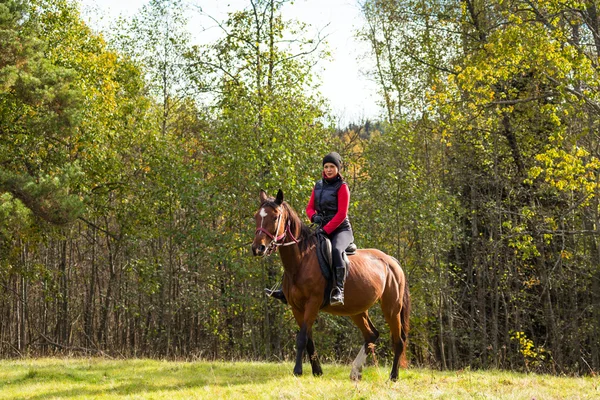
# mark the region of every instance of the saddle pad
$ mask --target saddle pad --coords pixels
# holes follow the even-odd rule
[[[328,282],[332,280],[332,269],[331,267],[332,263],[331,248],[331,243],[329,239],[323,235],[317,233],[317,254],[320,267],[323,275]]]

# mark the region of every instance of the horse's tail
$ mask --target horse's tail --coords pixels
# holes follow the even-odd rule
[[[411,301],[408,283],[406,275],[402,269],[400,262],[395,257],[391,256],[398,266],[401,271],[404,278],[404,291],[402,295],[402,306],[400,312],[400,319],[401,327],[400,338],[403,346],[403,350],[400,357],[400,365],[404,368],[406,368],[408,364],[406,355],[407,351],[408,339],[408,335],[410,328],[410,324],[409,320],[411,308]]]
[[[403,297],[401,313],[401,339],[403,343],[404,350],[401,355],[400,364],[403,368],[407,368],[407,357],[406,357],[408,341],[408,335],[410,328],[410,324],[409,319],[411,308],[411,302],[408,283],[405,275],[405,281]]]

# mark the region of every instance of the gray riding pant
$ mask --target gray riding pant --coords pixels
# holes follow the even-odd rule
[[[331,243],[332,247],[332,260],[334,268],[345,266],[343,262],[342,256],[342,252],[354,241],[353,233],[351,229],[346,229],[342,230],[334,231],[330,236]]]

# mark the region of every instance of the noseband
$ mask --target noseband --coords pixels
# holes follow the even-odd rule
[[[287,219],[285,229],[281,235],[276,235],[279,231],[280,225],[280,221],[283,214],[282,212],[277,219],[276,226],[276,231],[274,235],[266,229],[262,227],[262,220],[261,223],[261,227],[257,228],[255,232],[255,236],[259,234],[259,233],[263,233],[272,240],[267,247],[267,249],[265,252],[265,256],[269,256],[277,248],[283,246],[288,246],[293,245],[299,243],[299,240],[296,239],[291,231],[289,219]],[[285,240],[289,234],[291,241],[286,243]]]

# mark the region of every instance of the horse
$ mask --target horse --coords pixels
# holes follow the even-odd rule
[[[293,372],[297,376],[302,375],[302,363],[304,352],[308,354],[313,374],[318,377],[323,373],[312,336],[312,328],[320,310],[337,316],[349,316],[353,322],[360,330],[364,339],[364,344],[353,362],[350,376],[351,380],[360,380],[368,349],[372,349],[379,334],[369,317],[368,310],[378,301],[391,332],[394,355],[390,378],[391,382],[398,379],[398,366],[407,367],[406,348],[409,330],[410,298],[406,277],[398,261],[394,258],[377,249],[358,249],[355,254],[349,257],[350,262],[345,285],[345,305],[331,306],[326,304],[323,308],[327,283],[321,271],[316,251],[316,238],[310,227],[304,224],[292,207],[284,199],[283,193],[280,189],[275,198],[267,196],[267,192],[260,190],[260,206],[255,215],[256,229],[252,247],[253,256],[267,257],[278,249],[284,268],[282,288],[299,328],[296,338],[296,358]]]

